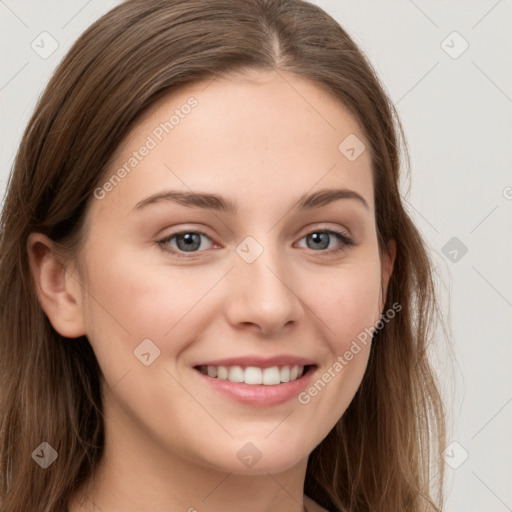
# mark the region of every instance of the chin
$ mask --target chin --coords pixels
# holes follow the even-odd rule
[[[277,438],[274,444],[269,439],[258,441],[243,441],[231,440],[231,446],[218,447],[221,451],[208,457],[207,464],[221,471],[243,475],[261,475],[282,473],[307,460],[309,453],[305,451],[305,443],[300,444],[300,450],[293,444]]]

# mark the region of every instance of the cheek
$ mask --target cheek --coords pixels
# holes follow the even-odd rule
[[[350,345],[352,340],[356,339],[358,335],[373,326],[379,318],[380,276],[380,267],[377,259],[365,265],[347,266],[332,274],[326,283],[322,291],[316,291],[312,298],[316,312],[322,319],[326,326],[326,338],[329,342],[333,352],[337,354],[343,353]]]
[[[100,323],[103,327],[127,334],[134,340],[154,337],[162,340],[174,329],[190,321],[194,314],[194,309],[218,278],[217,274],[204,272],[197,268],[171,268],[160,263],[156,264],[147,258],[143,261],[133,250],[124,248],[111,252],[106,260],[105,250],[89,259],[90,275],[90,294],[94,299],[91,304],[93,329]]]
[[[169,399],[170,388],[174,389],[174,405],[177,396],[181,396],[179,387],[169,374],[182,378],[182,355],[218,318],[217,283],[226,270],[186,266],[179,267],[159,262],[149,262],[129,248],[115,249],[116,244],[107,245],[106,240],[101,250],[91,250],[88,263],[91,296],[95,297],[89,301],[87,328],[88,336],[108,387],[116,386],[117,394],[124,387],[129,387],[125,399],[144,416],[151,417],[147,412],[150,403],[155,405],[149,409],[158,410],[155,399],[159,396],[160,404]],[[166,414],[177,413],[172,404],[168,404]],[[144,356],[150,364],[144,367]],[[120,387],[116,384],[122,379],[124,384]]]
[[[315,312],[322,320],[324,337],[323,341],[328,347],[327,355],[315,378],[307,389],[297,397],[302,405],[310,427],[321,436],[326,436],[347,409],[361,383],[366,369],[371,348],[372,330],[378,315],[378,302],[380,286],[378,261],[376,266],[372,264],[350,268],[344,267],[329,281],[329,285],[325,286],[322,293],[317,291],[313,299]]]

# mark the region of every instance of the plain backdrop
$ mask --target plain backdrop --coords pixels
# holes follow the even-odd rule
[[[448,484],[447,512],[512,512],[512,379],[511,375],[512,351],[512,225],[512,65],[512,0],[447,1],[417,0],[315,0],[317,4],[337,19],[367,54],[395,105],[404,127],[411,157],[410,194],[404,181],[405,203],[429,246],[437,268],[442,305],[449,322],[454,353],[451,357],[442,338],[433,352],[450,414],[451,428],[445,454]],[[119,2],[99,0],[0,0],[0,185],[3,195],[19,140],[37,99],[57,64],[80,34],[95,20]]]

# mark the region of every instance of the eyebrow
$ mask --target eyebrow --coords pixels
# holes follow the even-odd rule
[[[224,197],[217,194],[187,191],[169,190],[146,197],[138,202],[132,210],[139,210],[149,205],[166,201],[174,202],[189,207],[207,209],[228,213],[234,215],[238,214],[238,209],[237,204],[230,199]],[[352,190],[346,189],[325,189],[309,194],[305,194],[300,197],[296,203],[297,208],[301,211],[305,211],[322,207],[338,200],[347,199],[351,199],[355,200],[369,210],[369,206],[365,199],[358,193]]]

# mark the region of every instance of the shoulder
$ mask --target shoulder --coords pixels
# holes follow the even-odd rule
[[[304,495],[303,499],[304,503],[307,508],[308,512],[329,512],[328,510],[322,507],[317,503],[306,495]]]

